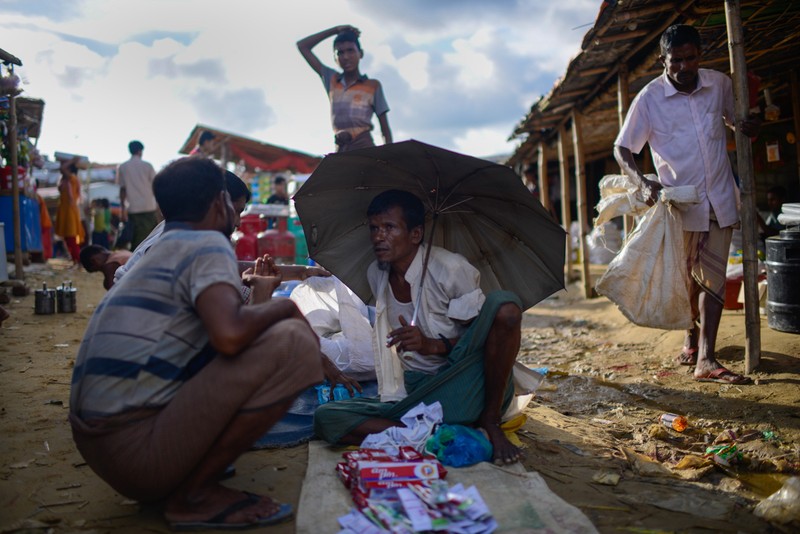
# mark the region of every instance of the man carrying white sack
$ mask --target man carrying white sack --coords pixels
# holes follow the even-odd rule
[[[695,185],[701,201],[681,212],[684,242],[690,286],[691,313],[694,326],[686,332],[685,343],[678,360],[681,365],[694,365],[694,380],[738,384],[750,383],[750,379],[724,368],[715,358],[715,344],[724,301],[726,263],[733,228],[739,224],[738,203],[739,195],[727,155],[725,125],[733,128],[734,110],[731,80],[722,73],[700,68],[701,48],[700,35],[694,27],[674,24],[661,36],[661,61],[665,68],[664,73],[646,86],[634,100],[615,143],[614,155],[623,171],[639,185],[643,194],[652,204],[663,187]],[[648,180],[635,163],[633,152],[638,153],[649,143],[659,180]],[[758,131],[758,121],[748,120],[739,124],[741,131],[751,137]]]

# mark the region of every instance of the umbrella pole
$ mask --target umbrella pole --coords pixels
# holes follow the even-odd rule
[[[417,296],[414,306],[414,311],[412,316],[410,325],[415,326],[421,301],[424,281],[426,277],[429,259],[433,244],[433,238],[438,218],[438,214],[434,214],[433,217],[432,225],[428,244],[423,261],[422,273],[418,289]]]

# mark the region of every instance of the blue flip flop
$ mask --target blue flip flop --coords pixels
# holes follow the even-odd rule
[[[288,521],[293,515],[292,505],[279,503],[279,510],[273,514],[248,523],[230,523],[225,521],[228,517],[238,511],[254,505],[263,498],[259,495],[244,491],[245,498],[232,504],[208,520],[198,521],[172,522],[168,524],[172,530],[179,531],[220,530],[241,530],[264,527]]]

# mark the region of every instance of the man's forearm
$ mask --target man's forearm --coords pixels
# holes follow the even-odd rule
[[[619,146],[614,146],[614,156],[622,171],[627,175],[640,187],[644,184],[646,179],[638,167],[631,151],[625,147]]]

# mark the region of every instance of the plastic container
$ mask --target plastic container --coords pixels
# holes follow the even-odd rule
[[[670,413],[666,413],[659,416],[659,421],[662,425],[666,427],[674,430],[678,432],[682,432],[688,427],[688,423],[687,419],[683,416],[675,414]]]
[[[779,236],[770,237],[766,239],[767,258],[766,262],[767,270],[767,319],[769,328],[779,331],[800,334],[800,227],[793,227],[792,229],[782,230]]]

